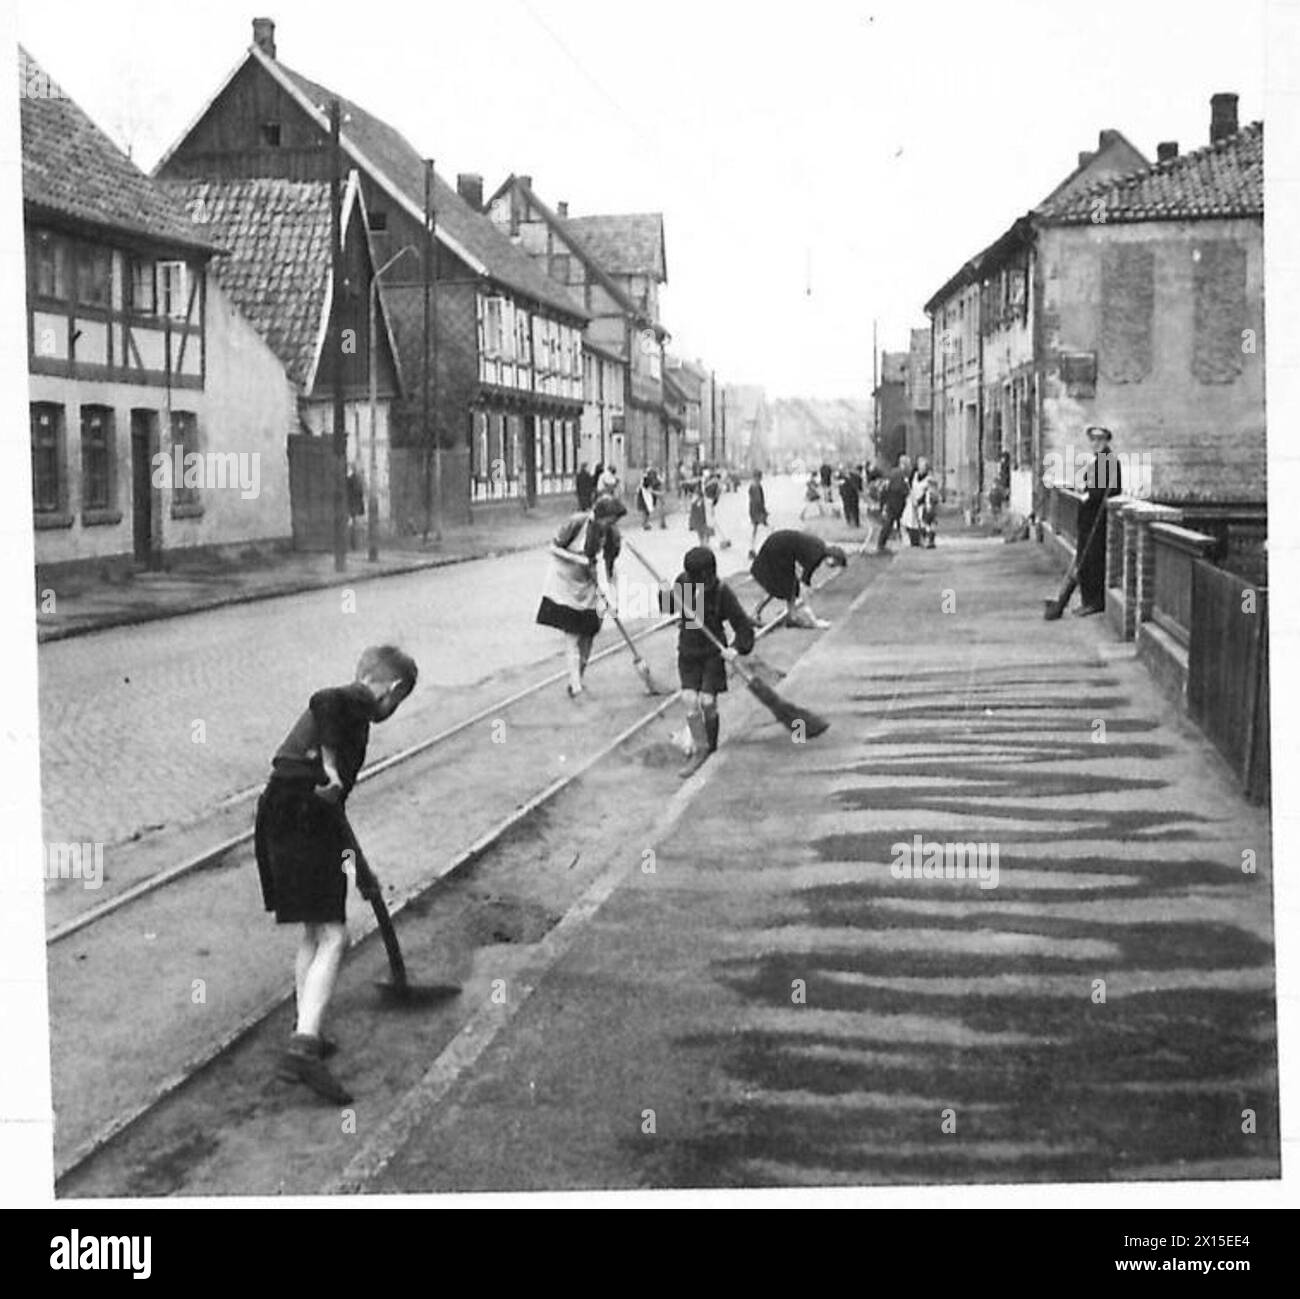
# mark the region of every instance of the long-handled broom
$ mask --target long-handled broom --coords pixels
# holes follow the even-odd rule
[[[422,1005],[452,997],[462,992],[460,986],[453,984],[419,985],[410,982],[390,914],[382,896],[376,888],[369,898],[389,963],[391,979],[375,984],[384,995],[385,1002],[407,1007]],[[354,866],[358,876],[372,874],[356,836],[341,807],[336,812],[349,845],[354,854]]]
[[[820,735],[830,728],[829,721],[813,711],[789,702],[767,683],[736,659],[732,665],[749,690],[777,720],[792,730],[799,730],[804,738],[810,738]],[[664,589],[664,583],[648,560],[625,538],[623,546],[634,555],[660,587]],[[727,649],[700,620],[699,627],[711,644],[721,652]]]
[[[607,601],[602,601],[604,609],[611,617],[627,645],[632,656],[632,665],[642,680],[648,695],[659,696],[668,693],[657,685],[647,662],[640,654],[635,644],[619,618],[612,604]]]
[[[1101,523],[1106,516],[1104,506],[1096,515],[1083,547],[1076,550],[1076,555],[1067,572],[1057,597],[1045,601],[1044,620],[1059,620],[1078,584],[1081,564],[1090,551]]]

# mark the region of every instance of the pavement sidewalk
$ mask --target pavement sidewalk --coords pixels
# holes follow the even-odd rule
[[[468,1067],[437,1060],[450,1082],[367,1190],[439,1191],[1278,1177],[1280,1167],[1268,812],[1245,803],[1220,758],[1097,618],[1044,624],[1041,605],[1058,575],[1042,548],[951,536],[936,551],[903,550],[782,683],[782,690],[833,718],[832,730],[808,745],[787,744],[755,710],[729,721],[723,749],[688,786],[653,843],[654,872],[636,843],[620,881]],[[982,872],[934,874],[931,844],[982,847]]]
[[[424,543],[418,535],[384,540],[376,563],[368,561],[364,526],[360,528],[344,574],[335,573],[332,554],[294,552],[251,543],[238,558],[169,552],[166,571],[85,571],[37,581],[37,634],[39,643],[221,607],[486,558],[535,548],[547,543],[562,515],[578,507],[570,494],[562,500],[545,500],[528,512],[504,506],[480,511],[476,523],[444,528],[442,541]]]

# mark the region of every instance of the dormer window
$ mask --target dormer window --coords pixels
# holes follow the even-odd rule
[[[261,142],[264,147],[277,148],[281,146],[281,125],[277,122],[262,123],[260,130],[261,134]]]

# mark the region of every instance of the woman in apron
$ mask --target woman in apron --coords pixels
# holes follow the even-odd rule
[[[622,502],[612,497],[600,497],[591,511],[574,514],[561,526],[550,548],[551,561],[536,619],[537,623],[562,630],[567,638],[566,658],[569,676],[567,689],[571,698],[583,692],[582,680],[595,636],[600,630],[598,563],[603,557],[607,579],[612,580],[614,563],[622,544],[615,521],[627,511]]]

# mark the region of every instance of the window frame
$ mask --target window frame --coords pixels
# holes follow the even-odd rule
[[[108,310],[112,305],[112,251],[104,246],[87,241],[78,241],[75,247],[74,263],[75,273],[74,300],[78,306],[87,306],[95,309]],[[87,278],[97,279],[95,287],[103,296],[89,296],[86,285]],[[94,271],[102,271],[102,277],[93,276]]]
[[[54,526],[72,521],[67,516],[68,478],[66,460],[66,408],[62,403],[45,401],[29,402],[29,433],[32,461],[32,507],[38,528],[44,521]],[[42,504],[38,488],[42,476],[40,462],[45,449],[50,450],[52,461],[52,504]],[[50,413],[52,436],[46,448],[38,448],[37,440],[38,416],[43,413]]]
[[[115,502],[115,413],[112,407],[96,403],[87,403],[80,406],[80,448],[81,480],[80,484],[81,510],[83,514],[103,514],[113,510]],[[92,441],[91,433],[96,421],[101,435],[97,444]],[[102,486],[102,493],[96,491],[92,500],[92,489]],[[102,457],[102,464],[94,463]]]
[[[174,321],[184,322],[188,319],[191,290],[191,271],[188,263],[182,260],[173,259],[155,261],[155,315]],[[172,273],[174,268],[179,268],[180,282],[181,287],[179,309],[173,296],[173,286]]]
[[[171,486],[171,514],[173,518],[195,517],[203,512],[199,488],[184,486],[183,470],[185,458],[191,453],[202,454],[201,432],[196,411],[171,409],[170,414],[169,442],[174,465],[176,464],[175,449],[178,445],[181,450],[180,462],[181,476]]]
[[[33,233],[33,295],[49,301],[66,302],[70,300],[68,290],[68,274],[66,240],[49,231],[38,230]],[[43,287],[43,272],[48,265],[51,271],[53,286],[52,291]],[[48,263],[43,254],[49,251]]]

